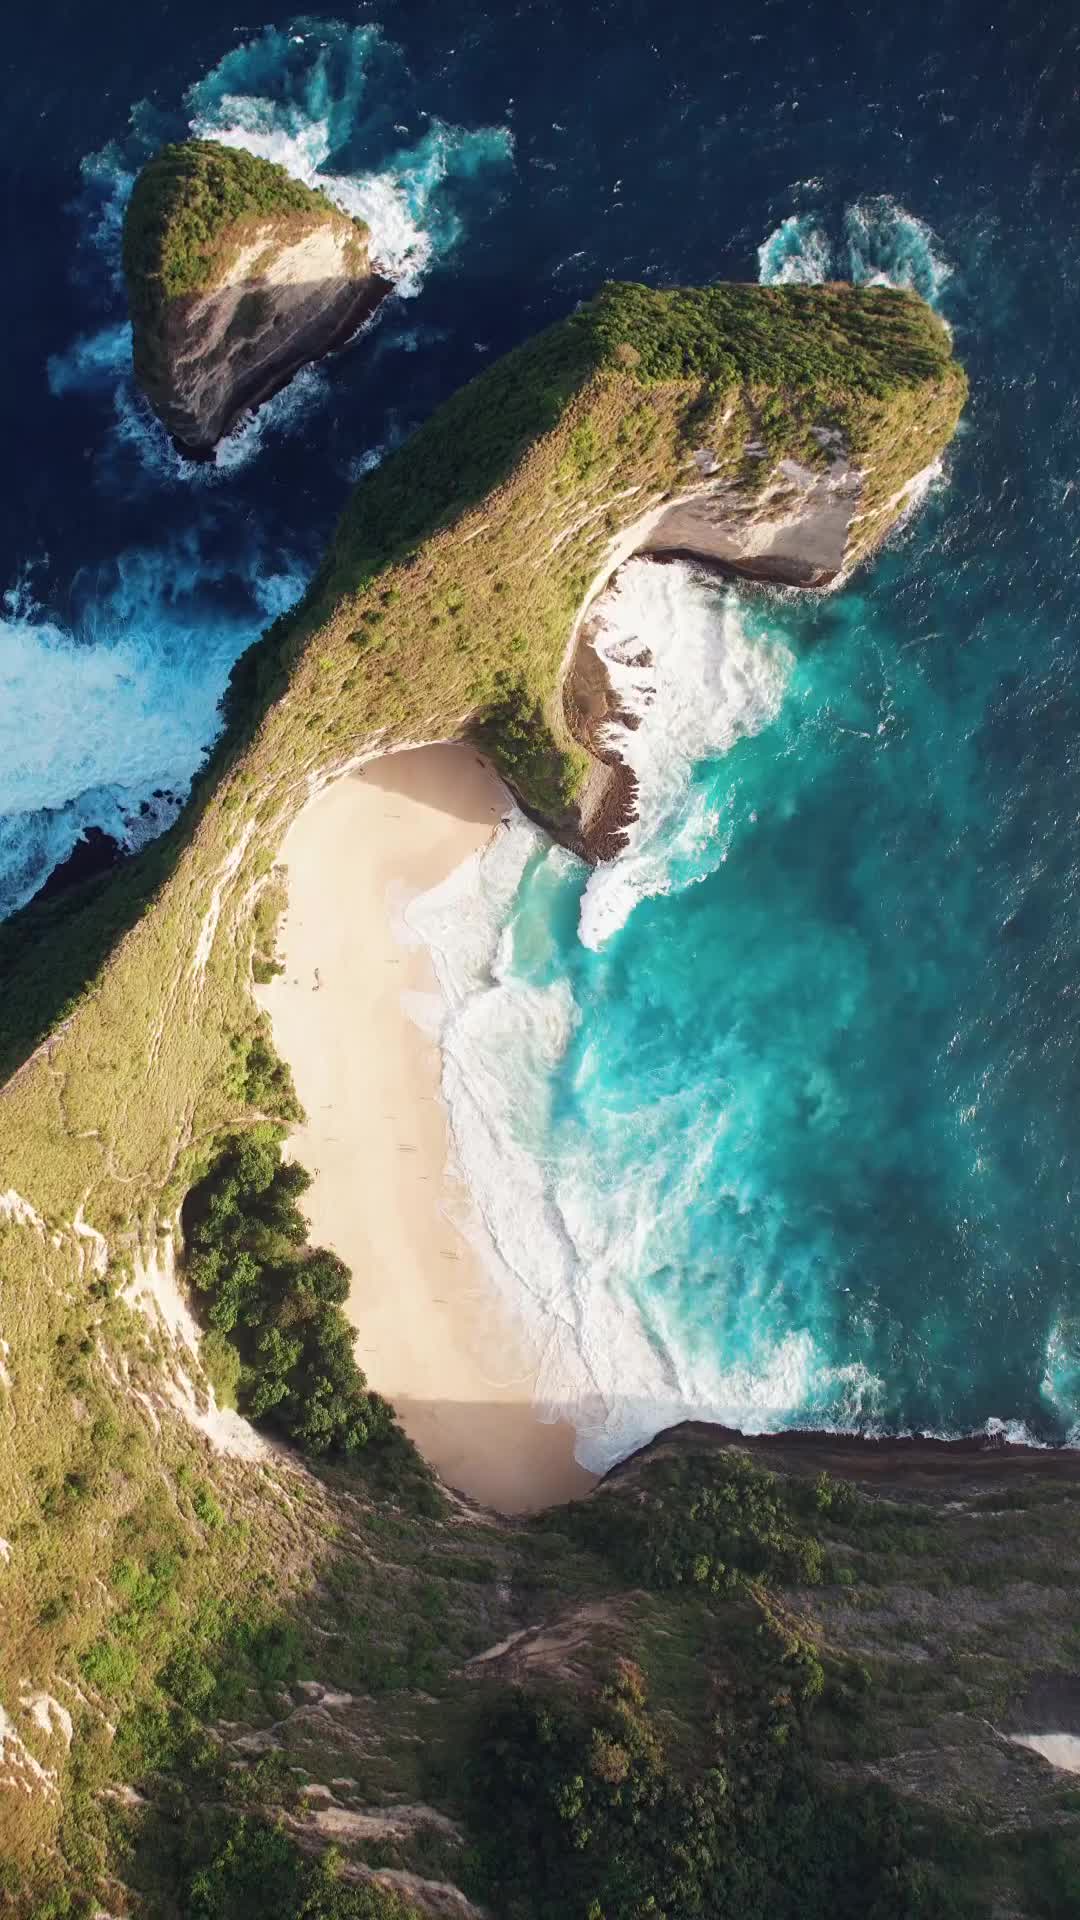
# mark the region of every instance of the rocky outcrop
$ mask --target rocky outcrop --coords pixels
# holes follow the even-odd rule
[[[711,449],[698,449],[693,457],[703,484],[700,492],[665,509],[643,538],[638,551],[655,557],[686,557],[712,563],[732,575],[765,583],[819,589],[834,584],[848,565],[855,537],[864,474],[849,461],[842,446],[831,445],[826,429],[820,439],[828,464],[815,470],[793,459],[780,459],[758,493],[730,479],[713,488],[708,483],[716,461]],[[746,460],[767,463],[765,447],[751,443],[744,450]]]
[[[684,487],[650,509],[614,541],[579,613],[563,679],[563,710],[568,729],[589,754],[593,763],[568,840],[576,852],[593,862],[614,858],[623,849],[636,806],[635,778],[618,752],[617,731],[635,725],[634,717],[622,711],[593,641],[603,617],[603,597],[626,559],[639,556],[658,562],[689,561],[718,575],[774,587],[827,590],[838,585],[909,509],[937,468],[934,463],[905,475],[890,493],[872,486],[872,471],[852,460],[841,433],[824,426],[809,429],[816,465],[793,458],[772,459],[764,443],[745,436],[734,469],[724,421],[714,446],[696,447],[687,463]]]
[[[299,369],[345,343],[389,290],[389,283],[370,267],[367,228],[273,164],[209,141],[165,148],[147,164],[135,184],[125,225],[124,260],[133,325],[133,353],[136,376],[152,407],[184,453],[206,458],[243,412],[259,406],[287,383]]]

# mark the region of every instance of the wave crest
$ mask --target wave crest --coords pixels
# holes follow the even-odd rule
[[[0,617],[5,696],[0,706],[0,829],[0,915],[12,912],[32,895],[90,825],[97,825],[131,848],[168,823],[170,809],[159,804],[162,793],[184,795],[203,753],[221,727],[218,706],[232,663],[268,622],[298,599],[306,583],[300,569],[252,552],[246,573],[246,603],[225,611],[221,590],[239,575],[237,561],[213,558],[194,531],[164,548],[123,553],[88,597],[86,609],[69,627],[49,618],[23,584],[4,595]]]
[[[320,188],[347,213],[365,220],[371,231],[372,256],[403,298],[415,296],[432,264],[447,254],[462,236],[462,221],[454,206],[454,187],[509,163],[514,145],[508,127],[465,129],[416,111],[401,52],[374,27],[350,28],[336,23],[300,21],[290,30],[270,29],[230,53],[187,93],[193,134],[244,149],[277,163],[307,185]],[[410,145],[386,137],[407,130],[402,115],[425,123]]]
[[[721,591],[684,563],[662,565],[639,558],[624,565],[594,611],[598,624],[592,642],[630,723],[609,726],[604,741],[632,770],[637,786],[636,816],[629,828],[628,844],[616,859],[594,870],[581,904],[579,931],[582,944],[596,951],[623,925],[638,900],[701,880],[724,859],[732,827],[721,819],[709,790],[692,780],[695,765],[728,752],[739,738],[761,731],[777,714],[794,659],[784,642],[751,632],[748,609],[733,590]]]
[[[846,276],[854,285],[888,285],[918,292],[930,305],[937,305],[952,272],[930,227],[888,195],[863,197],[844,208],[838,233],[831,239],[827,217],[819,211],[787,216],[758,248],[759,280],[763,285],[816,284],[835,278],[846,268]]]

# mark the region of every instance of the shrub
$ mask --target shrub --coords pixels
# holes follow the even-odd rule
[[[419,1916],[393,1892],[377,1885],[355,1886],[342,1880],[338,1856],[332,1849],[316,1862],[309,1861],[281,1825],[230,1815],[214,1824],[211,1856],[190,1875],[186,1914],[189,1920],[261,1920],[419,1920]]]
[[[234,1344],[215,1328],[211,1327],[204,1335],[201,1344],[201,1358],[205,1374],[214,1392],[218,1405],[227,1408],[236,1408],[236,1398],[242,1367],[240,1355]]]
[[[164,147],[141,169],[126,214],[123,242],[123,264],[133,306],[138,312],[151,303],[200,292],[213,282],[222,235],[235,221],[275,215],[329,214],[336,211],[325,195],[292,178],[283,167],[240,149],[227,148],[213,141],[192,140]]]
[[[298,1204],[311,1179],[299,1164],[281,1161],[281,1131],[265,1123],[232,1140],[184,1204],[189,1280],[206,1298],[207,1334],[203,1352],[208,1374],[235,1392],[238,1406],[254,1419],[268,1419],[306,1452],[353,1454],[374,1437],[387,1437],[394,1423],[389,1405],[369,1390],[353,1354],[354,1330],[341,1310],[349,1291],[349,1271],[331,1251],[308,1247],[306,1222]]]

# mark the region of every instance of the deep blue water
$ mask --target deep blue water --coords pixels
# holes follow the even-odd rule
[[[9,462],[0,513],[0,587],[10,591],[0,655],[0,904],[26,897],[88,819],[116,827],[155,786],[182,787],[208,738],[230,660],[303,585],[354,475],[480,366],[612,277],[698,282],[766,273],[829,271],[911,275],[949,320],[973,387],[961,434],[917,518],[840,596],[723,599],[685,579],[632,611],[660,623],[678,659],[706,627],[736,676],[715,693],[721,724],[658,813],[639,902],[596,951],[578,938],[584,875],[560,857],[533,850],[505,899],[497,986],[461,1010],[453,1091],[464,1140],[472,1069],[500,1020],[522,1039],[506,1058],[505,1120],[534,1182],[529,1245],[551,1247],[547,1283],[563,1330],[548,1384],[590,1381],[615,1412],[592,1414],[597,1459],[675,1405],[761,1422],[848,1421],[959,1430],[996,1417],[1062,1438],[1080,1415],[1080,1249],[1075,1222],[1078,728],[1080,35],[1071,6],[945,4],[918,21],[868,8],[776,4],[410,5],[343,10],[338,27],[237,21],[198,0],[151,9],[120,3],[107,13],[46,4],[5,27],[5,352],[0,372],[0,429]],[[375,331],[270,408],[218,470],[184,470],[140,411],[126,372],[115,243],[125,175],[194,117],[288,145],[294,164],[320,164],[416,248]],[[517,1222],[486,1206],[514,1268]],[[738,739],[745,687],[769,689]]]

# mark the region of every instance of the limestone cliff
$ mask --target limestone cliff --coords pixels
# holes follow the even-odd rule
[[[209,141],[194,141],[164,148],[145,166],[135,184],[124,225],[124,263],[133,327],[135,373],[150,403],[181,448],[194,456],[207,456],[245,410],[258,406],[289,381],[299,368],[344,343],[389,289],[370,265],[367,228],[274,164]]]

